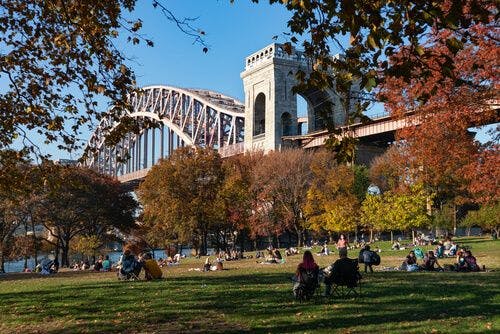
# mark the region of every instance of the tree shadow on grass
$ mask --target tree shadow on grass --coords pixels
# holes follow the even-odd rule
[[[353,300],[328,300],[318,297],[304,303],[296,302],[291,295],[290,274],[279,273],[204,275],[182,276],[156,282],[123,282],[113,281],[81,283],[77,285],[44,286],[33,292],[8,292],[0,294],[4,307],[0,307],[1,313],[21,318],[17,320],[36,328],[46,322],[67,319],[66,323],[51,329],[48,325],[46,332],[145,332],[175,333],[180,332],[217,332],[233,333],[247,331],[259,333],[279,333],[300,332],[313,329],[324,332],[333,332],[346,328],[354,328],[358,331],[381,332],[388,328],[406,328],[412,331],[424,327],[427,320],[446,321],[457,316],[458,310],[465,311],[468,317],[489,317],[497,314],[496,309],[491,307],[498,292],[498,274],[492,273],[479,274],[382,272],[366,277],[363,281],[362,296]],[[412,325],[403,324],[409,319],[413,321]]]

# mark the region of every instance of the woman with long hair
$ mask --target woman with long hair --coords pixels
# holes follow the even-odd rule
[[[318,285],[318,281],[319,267],[315,262],[312,254],[309,250],[305,250],[303,257],[303,261],[298,265],[296,273],[295,282],[293,289],[293,293],[296,298],[304,300],[310,298],[314,293]]]
[[[301,271],[314,271],[319,269],[319,266],[316,264],[312,254],[309,250],[306,250],[303,255],[303,261],[298,265],[297,270],[297,274],[298,276]]]

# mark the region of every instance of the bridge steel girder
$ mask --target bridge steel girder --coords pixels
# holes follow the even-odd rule
[[[118,120],[114,120],[111,114],[103,118],[87,143],[86,151],[88,155],[81,164],[120,179],[133,179],[132,175],[141,175],[156,163],[157,157],[163,158],[172,154],[174,148],[186,146],[209,147],[216,149],[223,149],[243,142],[245,113],[243,104],[235,99],[212,91],[195,89],[184,89],[175,87],[158,85],[145,87],[140,92],[132,94],[129,99],[132,109],[121,114]],[[155,136],[156,127],[149,131],[147,127],[140,129],[139,133],[128,133],[116,146],[110,147],[105,144],[106,136],[119,125],[121,117],[130,117],[140,120],[146,118],[157,124],[161,135]],[[127,156],[124,160],[123,152],[127,152]],[[159,136],[160,143],[155,143]],[[156,148],[161,149],[158,155]],[[151,137],[151,145],[148,144]],[[164,144],[167,138],[168,144]]]

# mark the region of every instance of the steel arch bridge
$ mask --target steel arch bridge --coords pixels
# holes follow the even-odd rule
[[[145,176],[150,168],[161,158],[168,157],[176,148],[186,146],[211,147],[218,150],[224,156],[230,155],[243,150],[245,110],[243,105],[240,101],[213,91],[197,89],[186,89],[168,86],[159,85],[145,87],[138,93],[131,94],[129,101],[133,109],[123,113],[118,120],[114,120],[111,116],[103,118],[87,143],[86,152],[91,152],[85,159],[82,164],[99,172],[116,177],[123,182],[139,179]],[[157,127],[143,127],[139,133],[127,133],[115,147],[105,146],[105,140],[109,130],[114,128],[120,124],[120,119],[126,116],[137,119],[147,119],[156,123]],[[127,157],[126,161],[119,157]]]

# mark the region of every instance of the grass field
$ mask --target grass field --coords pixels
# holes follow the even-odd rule
[[[471,273],[439,272],[432,273],[378,272],[363,277],[362,298],[344,300],[326,299],[319,296],[308,302],[297,302],[292,298],[290,278],[301,256],[289,257],[284,265],[258,265],[254,259],[226,262],[224,271],[204,273],[188,269],[202,266],[203,259],[186,259],[181,265],[164,269],[166,279],[159,281],[118,282],[114,273],[62,272],[50,277],[41,277],[35,274],[11,274],[0,277],[0,333],[91,333],[95,332],[158,333],[223,333],[251,332],[256,333],[495,333],[500,331],[500,242],[477,238],[467,238],[460,242],[470,246],[480,265],[485,265],[491,272]],[[399,265],[407,251],[389,251],[387,243],[380,243],[382,263],[378,268]],[[338,258],[335,254],[328,257],[316,258],[322,267]],[[350,256],[354,258],[358,251],[351,251]],[[452,259],[445,259],[442,263],[451,263]]]

